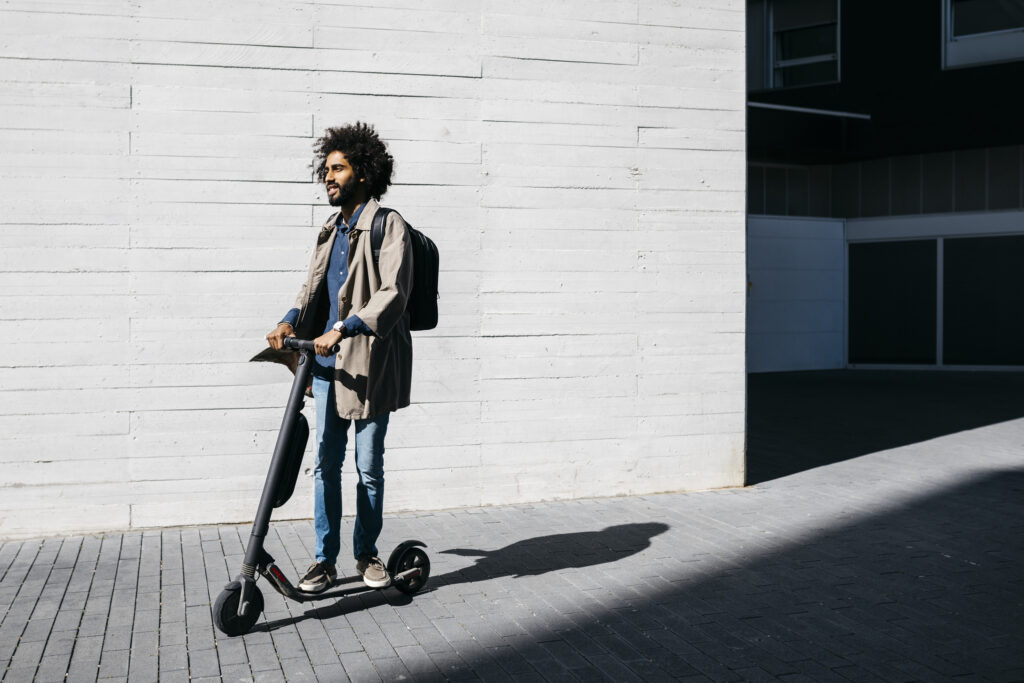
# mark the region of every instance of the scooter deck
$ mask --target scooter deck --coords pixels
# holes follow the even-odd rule
[[[308,593],[296,590],[301,602],[309,602],[337,598],[341,598],[366,592],[377,590],[384,590],[384,588],[373,588],[362,583],[362,577],[358,576],[339,578],[336,582],[334,586],[318,593]],[[358,581],[358,585],[343,588],[342,586],[347,583],[352,583]]]
[[[293,585],[264,551],[265,557],[269,561],[258,570],[267,580],[274,589],[285,597],[298,602],[307,602],[351,595],[374,590],[383,590],[398,583],[402,583],[421,576],[422,569],[418,568],[411,568],[397,574],[393,574],[391,583],[387,586],[380,588],[375,588],[362,584],[347,588],[328,589],[318,593],[309,593],[303,592]],[[343,577],[337,584],[350,583],[354,581],[361,581],[361,577],[357,576]]]

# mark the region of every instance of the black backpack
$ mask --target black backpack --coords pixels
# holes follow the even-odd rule
[[[435,329],[438,322],[438,297],[439,254],[435,243],[421,232],[407,224],[413,252],[413,283],[406,308],[410,316],[410,329],[414,331]],[[380,207],[373,218],[371,233],[371,243],[375,265],[379,266],[379,253],[383,242],[385,221],[392,209]]]

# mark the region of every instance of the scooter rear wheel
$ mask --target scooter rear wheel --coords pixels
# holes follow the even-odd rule
[[[215,601],[213,612],[213,617],[216,627],[226,635],[232,637],[248,633],[256,623],[264,608],[264,600],[259,588],[254,585],[252,599],[248,612],[244,617],[239,617],[237,612],[241,590],[237,587],[228,587],[223,590]]]
[[[416,593],[425,585],[430,573],[430,562],[426,552],[417,547],[409,547],[404,550],[395,563],[394,575],[396,575],[413,568],[419,569],[419,575],[403,580],[397,580],[392,584],[400,591],[410,595]]]

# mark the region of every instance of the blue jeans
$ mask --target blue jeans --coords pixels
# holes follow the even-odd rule
[[[340,550],[340,527],[342,507],[341,484],[341,469],[345,456],[348,429],[352,420],[339,417],[336,410],[334,382],[314,377],[312,387],[315,404],[317,451],[314,479],[315,504],[314,519],[316,538],[316,561],[335,564]],[[386,412],[374,418],[355,420],[355,453],[358,476],[355,523],[353,533],[353,553],[356,560],[377,556],[376,541],[381,531],[384,487],[384,473],[383,466],[384,444],[390,413]]]

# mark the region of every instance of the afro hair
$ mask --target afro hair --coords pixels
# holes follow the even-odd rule
[[[357,122],[351,125],[327,128],[323,136],[316,140],[314,145],[316,176],[319,182],[324,182],[326,175],[326,158],[333,152],[337,151],[343,154],[356,173],[357,177],[364,178],[369,196],[379,200],[386,192],[391,184],[394,161],[385,144],[379,137],[373,126],[362,122]]]

